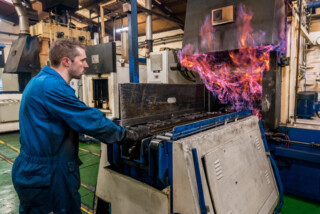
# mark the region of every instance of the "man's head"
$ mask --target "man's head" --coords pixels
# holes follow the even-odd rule
[[[52,67],[56,69],[59,69],[66,70],[71,81],[72,78],[79,79],[80,79],[83,74],[84,74],[85,70],[88,66],[87,62],[86,61],[86,55],[84,47],[82,44],[74,40],[68,39],[62,39],[55,41],[50,49],[49,54],[49,59]]]

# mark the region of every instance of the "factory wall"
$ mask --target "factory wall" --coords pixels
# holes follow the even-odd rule
[[[16,74],[3,74],[3,68],[0,68],[0,91],[18,91],[18,78]],[[0,43],[5,45],[4,52],[5,60],[5,62],[7,58],[11,47],[12,41],[18,38],[16,35],[9,35],[4,33],[0,33]],[[0,20],[0,28],[2,32],[6,32],[16,34],[20,33],[19,32],[19,26],[5,20],[1,19]]]
[[[166,42],[165,39],[162,44],[157,44],[153,46],[153,51],[155,52],[160,50],[160,48],[167,47],[167,48],[178,49],[176,48],[181,49],[182,47],[182,38],[181,41],[169,42],[170,41]],[[173,36],[178,34],[182,34],[184,33],[183,30],[179,29],[176,30],[175,30],[159,33],[153,34],[153,40],[154,40],[167,37],[169,36]],[[144,48],[139,48],[139,57],[145,57],[146,55],[146,49]],[[139,43],[145,41],[146,39],[146,37],[145,36],[141,36],[137,39]]]

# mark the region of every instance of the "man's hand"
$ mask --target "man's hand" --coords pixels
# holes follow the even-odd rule
[[[119,125],[120,121],[119,118],[112,116],[111,116],[107,118],[117,125]]]
[[[119,143],[122,144],[126,144],[131,142],[132,143],[141,140],[149,135],[149,129],[145,127],[141,127],[137,126],[139,127],[132,127],[126,128],[126,131],[124,139]]]

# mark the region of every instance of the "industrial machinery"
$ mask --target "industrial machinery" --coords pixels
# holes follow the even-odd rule
[[[288,21],[288,41],[290,41],[287,54],[290,58],[290,64],[287,69],[283,69],[283,77],[282,88],[285,89],[282,93],[281,114],[280,124],[276,130],[268,131],[267,138],[271,153],[274,157],[279,169],[285,193],[320,203],[320,193],[319,188],[320,182],[319,178],[320,170],[319,162],[320,158],[320,143],[319,139],[320,129],[320,121],[316,114],[319,111],[318,96],[319,89],[316,77],[312,81],[313,72],[318,72],[318,67],[319,63],[317,51],[319,47],[315,42],[315,38],[312,38],[310,31],[312,28],[312,21],[308,19],[311,11],[320,6],[318,1],[315,5],[311,1],[308,7],[303,1],[298,1],[289,5],[291,9],[291,23]],[[313,32],[317,36],[320,32]],[[289,47],[300,47],[297,49]],[[312,59],[318,59],[313,62]]]
[[[82,91],[83,94],[82,99],[88,106],[94,107],[99,109],[111,116],[111,112],[117,109],[118,104],[113,98],[117,93],[117,87],[116,53],[115,44],[112,42],[109,43],[101,44],[86,47],[87,60],[89,67],[86,72],[81,81],[83,86]]]
[[[86,47],[87,60],[89,67],[85,74],[82,78],[80,82],[75,80],[71,84],[76,91],[80,99],[89,106],[97,108],[103,112],[108,117],[119,118],[119,106],[118,83],[129,83],[129,68],[128,64],[116,62],[116,50],[114,41],[109,43],[99,44]],[[140,65],[140,78],[141,82],[146,82],[146,77],[145,66]]]
[[[6,92],[6,93],[2,92],[0,95],[0,133],[8,132],[13,131],[19,130],[19,123],[18,121],[19,117],[19,113],[18,115],[22,94],[20,93],[10,92]]]
[[[1,66],[4,68],[3,73],[10,74],[5,76],[7,79],[2,79],[7,85],[9,89],[15,89],[8,91],[3,91],[3,87],[1,90],[0,97],[0,132],[16,131],[19,130],[19,124],[18,120],[20,103],[22,94],[21,94],[31,77],[38,73],[40,70],[38,37],[30,36],[29,31],[29,23],[33,24],[38,20],[37,13],[32,7],[29,1],[14,0],[13,3],[19,17],[19,22],[20,32],[18,38],[13,42],[5,64],[3,48],[0,48]],[[17,84],[15,78],[11,78],[11,74],[17,74]],[[9,85],[12,82],[14,86]],[[16,82],[17,87],[14,87]]]
[[[4,69],[4,73],[14,73],[18,74],[19,92],[22,92],[30,79],[36,74],[40,71],[39,46],[38,38],[30,35],[29,25],[37,21],[37,11],[33,10],[31,5],[29,1],[22,2],[21,0],[17,0],[12,2],[13,3],[19,16],[19,23],[20,31],[19,36],[17,40],[13,41],[6,63]]]
[[[143,130],[144,136],[140,141],[123,144],[102,145],[102,149],[96,193],[97,199],[95,210],[97,214],[108,210],[112,213],[219,213],[271,213],[275,208],[278,202],[279,194],[271,165],[266,154],[267,146],[261,133],[262,125],[256,116],[252,116],[252,111],[246,111],[230,113],[207,112],[205,105],[205,89],[203,84],[123,84],[119,86],[120,96],[121,124],[128,129],[136,129]]]
[[[315,91],[305,91],[303,92],[299,92],[297,98],[297,116],[301,118],[310,118],[315,116],[318,115],[319,108],[318,93]]]
[[[198,90],[184,87],[200,87],[195,85],[185,86],[156,84],[120,85],[120,123],[130,129],[142,130],[146,137],[129,145],[103,145],[96,193],[97,201],[96,212],[107,209],[115,213],[272,213],[283,192],[280,180],[278,190],[274,177],[279,178],[277,169],[272,170],[267,158],[271,154],[270,161],[278,165],[285,193],[305,198],[319,202],[320,144],[319,138],[320,120],[313,117],[318,110],[318,94],[306,92],[298,94],[299,82],[303,73],[299,60],[300,51],[293,47],[308,46],[300,43],[300,33],[307,40],[314,45],[305,27],[302,6],[288,1],[276,0],[265,2],[249,0],[236,1],[221,1],[196,0],[188,1],[184,33],[184,47],[179,56],[181,66],[199,73],[207,89],[226,106],[224,114],[209,112],[207,108],[200,108],[199,103],[208,103],[206,99],[202,100]],[[148,65],[148,83],[170,83],[166,54],[159,52],[150,57]],[[241,111],[250,108],[263,119],[261,123],[247,111]],[[267,131],[265,139],[262,123]],[[286,16],[292,12],[291,20]],[[301,115],[310,119],[299,119]],[[238,111],[230,113],[229,108]]]
[[[318,64],[318,56],[316,44],[309,33],[310,27],[310,21],[308,13],[308,6],[301,1],[294,2],[278,0],[265,2],[248,0],[238,1],[214,1],[199,0],[188,2],[187,8],[185,32],[184,37],[185,56],[183,65],[198,71],[207,87],[223,101],[230,101],[236,109],[242,109],[244,104],[255,108],[256,102],[261,96],[247,96],[258,90],[251,83],[256,74],[252,71],[261,68],[262,62],[256,59],[262,56],[262,52],[267,49],[272,51],[263,52],[269,57],[262,76],[261,118],[268,133],[267,137],[271,153],[274,157],[278,165],[283,183],[285,193],[319,202],[320,196],[319,188],[320,182],[319,178],[320,142],[318,137],[320,132],[320,119],[313,117],[317,111],[318,99],[316,93],[310,91],[319,91],[316,80],[314,85],[310,84],[306,70],[311,66],[306,64],[308,52],[314,51],[314,56]],[[241,90],[237,89],[243,86],[245,81],[251,84],[249,93],[244,86]],[[318,68],[315,62],[312,67]],[[258,62],[259,66],[255,66],[254,62]],[[310,46],[315,48],[307,50]],[[220,70],[222,75],[218,76]],[[236,97],[241,94],[240,98]]]
[[[191,84],[119,84],[120,102],[120,124],[129,129],[138,130],[145,135],[138,141],[124,144],[101,145],[102,150],[96,192],[96,213],[106,212],[117,213],[259,213],[272,213],[281,199],[277,211],[282,207],[282,186],[276,168],[271,168],[268,146],[265,139],[262,124],[269,130],[279,127],[281,94],[281,69],[282,63],[281,36],[284,31],[280,24],[285,22],[284,1],[260,2],[250,0],[238,2],[199,0],[188,2],[187,8],[184,43],[185,48],[179,55],[180,64],[186,69],[199,73],[205,85]],[[252,92],[255,96],[240,100],[234,108],[227,107],[236,99],[229,99],[224,110],[210,112],[212,103],[207,98],[205,87],[213,94],[222,100],[234,92],[230,90],[226,92],[220,88],[234,86],[235,91],[246,85],[246,82],[237,85],[230,81],[226,86],[224,81],[208,79],[216,77],[212,68],[223,70],[223,77],[227,78],[227,68],[231,68],[230,79],[240,82],[244,70],[236,70],[242,66],[249,70],[254,78],[260,83],[258,88]],[[148,62],[148,83],[173,83],[170,62],[174,60],[169,51],[152,53]],[[259,43],[259,48],[255,48],[256,44],[251,40],[247,47],[238,43],[239,35],[236,31],[241,17],[241,4],[248,6],[258,15],[252,18],[254,31],[266,32],[266,39]],[[262,122],[247,109],[261,109]],[[256,69],[251,68],[252,55],[258,59],[268,59],[262,62],[258,61]],[[234,56],[244,56],[244,53],[251,53],[249,58],[239,58],[246,63],[236,61]],[[241,91],[242,98],[248,95]],[[216,39],[208,42],[208,38]],[[265,24],[261,26],[261,19]],[[252,70],[261,72],[256,74]],[[228,67],[222,67],[229,63]]]
[[[182,68],[179,61],[176,50],[169,49],[165,49],[158,52],[150,52],[150,56],[147,60],[147,83],[167,83],[172,84],[183,83],[195,83],[198,76],[195,72],[186,70]]]

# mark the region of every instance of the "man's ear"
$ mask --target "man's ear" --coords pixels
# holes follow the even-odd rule
[[[66,57],[63,57],[61,60],[61,64],[65,67],[69,67],[72,62],[71,62],[70,58]]]

